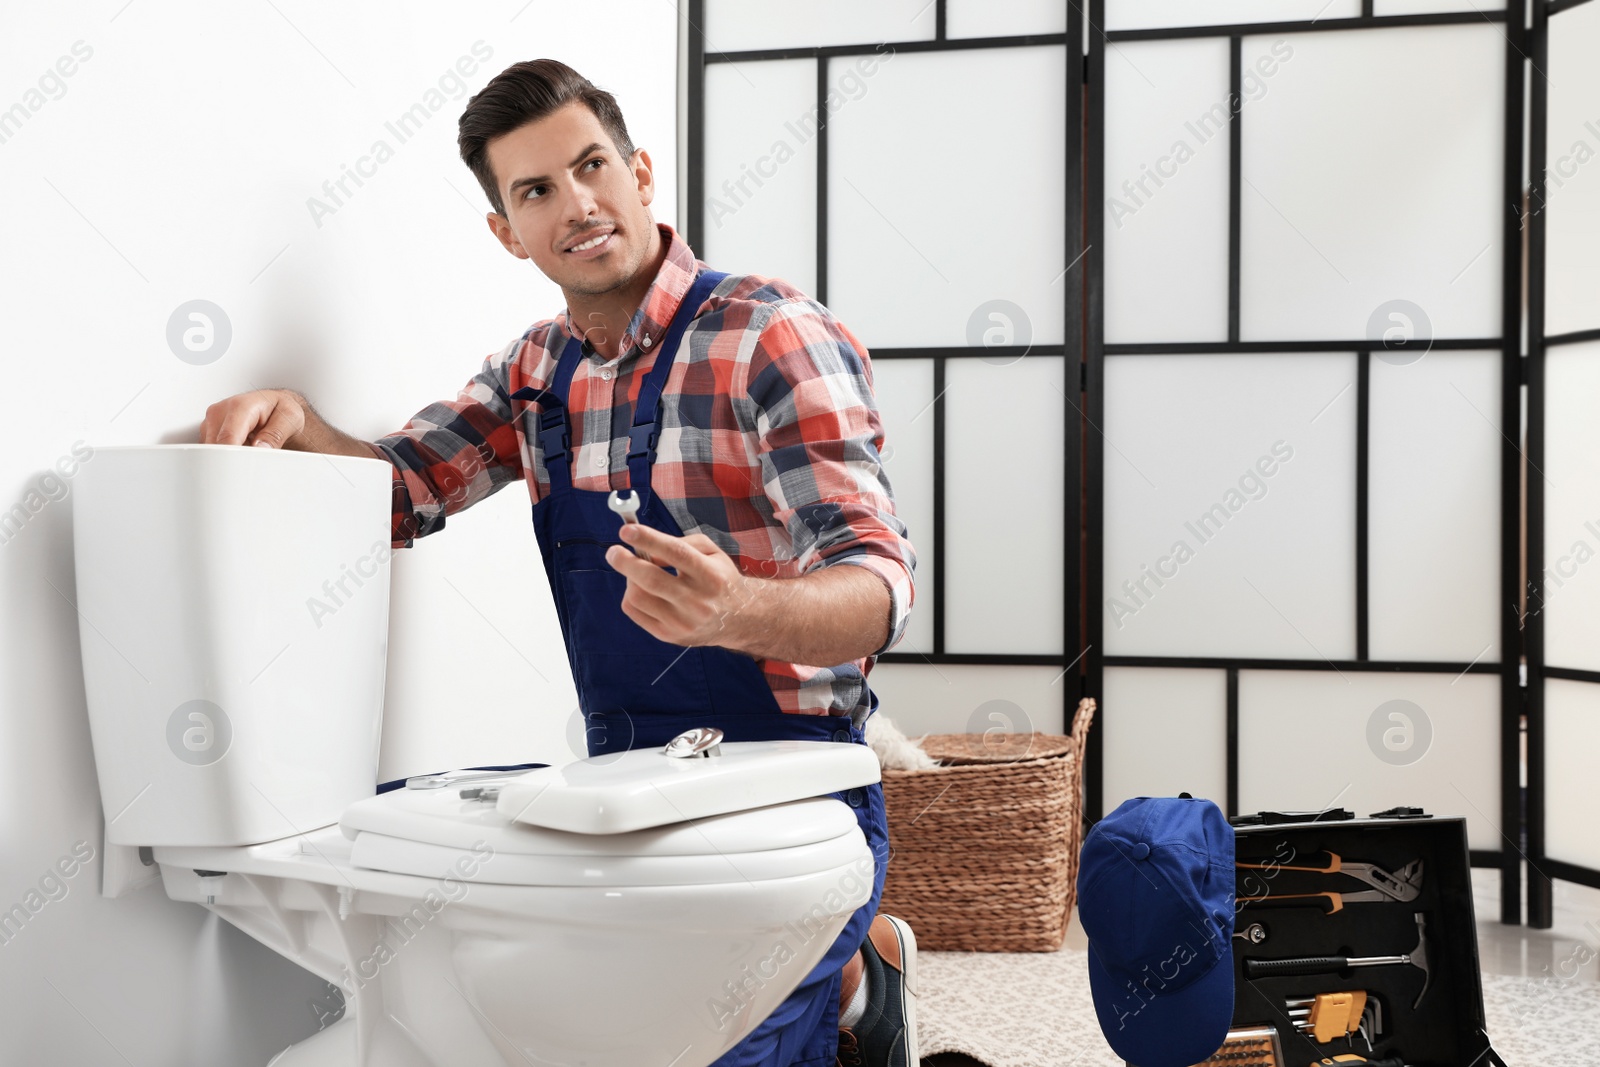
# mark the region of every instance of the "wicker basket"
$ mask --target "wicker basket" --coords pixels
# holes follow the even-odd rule
[[[1084,751],[1096,704],[1087,697],[1078,705],[1070,736],[1042,734],[939,734],[922,737],[920,746],[944,766],[923,770],[884,770],[882,775],[891,853],[879,909],[909,922],[922,949],[996,952],[1055,951],[1062,947],[1075,894],[1078,855],[1082,841]]]

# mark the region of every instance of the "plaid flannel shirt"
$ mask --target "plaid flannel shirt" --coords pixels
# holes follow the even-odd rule
[[[703,533],[731,556],[743,574],[785,579],[836,563],[862,566],[882,579],[891,597],[887,643],[870,657],[826,668],[758,659],[782,711],[803,714],[852,714],[859,723],[867,713],[865,678],[876,656],[901,640],[914,597],[915,552],[900,521],[880,454],[884,441],[867,350],[827,309],[780,279],[732,274],[720,283],[684,334],[659,405],[660,431],[651,484],[685,535]],[[538,404],[509,397],[524,386],[547,387],[572,331],[565,312],[541,322],[487,360],[454,400],[434,403],[371,447],[394,467],[391,528],[394,548],[444,528],[447,518],[520,479],[536,503],[548,494],[550,484],[537,434]],[[698,272],[707,268],[670,225],[657,223],[668,250],[651,288],[623,334],[618,357],[605,363],[587,342],[571,383],[568,407],[574,445],[568,457],[574,489],[605,491],[628,488],[626,455],[635,399],[674,313]]]

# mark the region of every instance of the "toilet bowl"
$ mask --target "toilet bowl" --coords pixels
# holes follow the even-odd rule
[[[273,1060],[274,1065],[379,1064],[400,1067],[498,1067],[524,1063],[589,1065],[710,1064],[770,1014],[807,975],[873,888],[873,858],[850,807],[829,797],[815,797],[616,834],[594,835],[523,825],[480,799],[461,799],[459,789],[418,791],[402,788],[352,804],[339,825],[254,846],[154,848],[168,897],[206,905],[250,935],[343,990],[345,1018]],[[860,745],[747,743],[752,749],[796,745],[860,750]]]
[[[418,776],[403,787],[375,794],[387,619],[389,467],[376,461],[221,446],[101,448],[79,479],[74,532],[86,693],[108,846],[136,846],[157,866],[168,897],[201,905],[344,992],[344,1012],[270,1062],[278,1067],[508,1067],[528,1065],[705,1067],[741,1040],[799,986],[873,890],[874,859],[851,807],[828,795],[879,781],[878,760],[863,744],[816,741],[719,742],[716,731],[690,731],[668,744],[500,774]],[[337,618],[306,607],[332,581]]]

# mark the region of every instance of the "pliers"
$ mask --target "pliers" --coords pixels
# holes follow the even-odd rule
[[[1299,866],[1274,863],[1236,862],[1238,869],[1297,871],[1325,874],[1343,874],[1367,883],[1375,888],[1354,892],[1325,891],[1316,893],[1270,894],[1260,897],[1239,897],[1237,903],[1246,906],[1324,898],[1331,904],[1329,914],[1339,912],[1345,903],[1393,901],[1404,902],[1412,901],[1420,894],[1423,878],[1423,861],[1417,858],[1394,873],[1370,863],[1346,862],[1336,853],[1327,852],[1328,862],[1323,866]]]

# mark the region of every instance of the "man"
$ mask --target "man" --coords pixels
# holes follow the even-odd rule
[[[540,60],[510,66],[470,100],[459,124],[459,150],[495,209],[486,218],[499,243],[561,286],[568,306],[488,359],[454,401],[431,404],[396,433],[369,444],[332,428],[295,392],[271,389],[234,396],[207,409],[201,440],[379,457],[394,466],[393,537],[397,548],[444,527],[447,518],[517,479],[525,482],[587,727],[589,753],[660,745],[690,726],[717,725],[729,740],[804,739],[864,743],[862,728],[878,703],[865,681],[874,658],[901,639],[913,598],[914,553],[881,465],[882,434],[865,348],[826,309],[781,280],[710,272],[669,225],[655,223],[649,208],[655,193],[650,155],[632,145],[615,99],[560,62]],[[853,808],[877,862],[873,889],[824,958],[780,1008],[718,1061],[718,1065],[918,1064],[914,1013],[914,940],[906,923],[877,912],[888,854],[881,785],[834,794]],[[639,523],[622,525],[614,506],[636,502]]]

